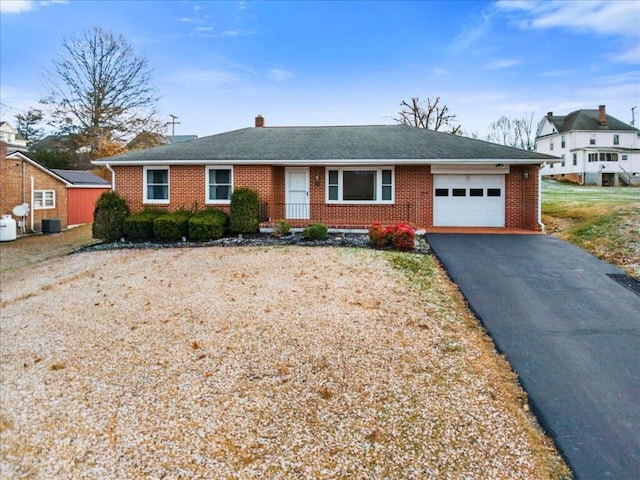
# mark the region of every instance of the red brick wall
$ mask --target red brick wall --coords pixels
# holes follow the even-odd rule
[[[277,176],[275,171],[278,168],[267,165],[247,165],[245,166],[234,166],[233,173],[234,187],[249,187],[256,191],[261,202],[275,202],[274,191],[274,186]],[[283,171],[283,186],[284,184],[284,169]]]
[[[211,206],[219,207],[225,209],[225,205],[206,205],[206,170],[204,166],[192,165],[180,166],[173,165],[169,167],[170,185],[170,205],[143,204],[143,166],[114,166],[116,190],[127,202],[132,212],[137,212],[147,207],[165,209],[173,211],[182,208],[188,209],[197,208],[201,209]],[[261,165],[253,166],[234,166],[233,171],[234,187],[248,186],[256,190],[262,202],[273,202],[279,199],[274,185],[281,182],[282,188],[281,201],[284,202],[284,168]]]
[[[538,218],[537,208],[538,200],[538,165],[529,165],[517,166],[511,165],[510,172],[505,178],[505,228],[524,229],[538,231],[540,228],[537,222]]]
[[[325,167],[309,167],[310,183],[311,222],[322,222],[332,226],[366,226],[377,221],[385,223],[406,222],[422,227],[433,225],[433,179],[429,165],[399,166],[395,168],[395,205],[341,205],[325,204]],[[520,228],[537,230],[537,190],[538,166],[511,166],[511,173],[505,177],[505,222],[507,228]],[[243,165],[234,167],[234,187],[246,186],[257,190],[261,202],[270,204],[268,214],[273,221],[283,218],[285,198],[285,166]],[[170,166],[170,205],[157,207],[171,210],[205,206],[205,166]],[[143,166],[115,166],[116,189],[127,201],[133,213],[142,210]],[[529,179],[523,179],[526,171]]]
[[[26,161],[19,159],[6,159],[6,144],[2,144],[3,148],[0,154],[0,214],[11,214],[14,206],[24,203],[28,203],[31,209],[30,214],[26,219],[26,230],[31,231],[32,215],[34,231],[41,231],[41,224],[43,219],[59,219],[61,228],[66,229],[68,225],[67,206],[67,189],[65,184]],[[55,208],[40,209],[36,210],[32,207],[31,177],[34,181],[34,190],[55,190]]]

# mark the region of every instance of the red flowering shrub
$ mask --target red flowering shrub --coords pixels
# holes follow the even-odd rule
[[[396,231],[392,234],[391,241],[392,245],[398,250],[403,251],[411,250],[415,248],[415,232],[413,228],[406,224],[397,224],[395,230]]]
[[[382,247],[386,246],[389,244],[391,237],[388,231],[388,228],[379,223],[374,223],[369,229],[369,239],[371,244],[375,246]]]
[[[389,225],[385,226],[379,223],[374,223],[369,229],[369,238],[372,245],[380,247],[384,247],[390,244],[397,250],[405,251],[415,249],[415,231],[411,226],[401,223],[393,225]]]

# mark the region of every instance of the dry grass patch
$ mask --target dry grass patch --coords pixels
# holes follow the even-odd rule
[[[0,243],[0,273],[37,264],[47,260],[71,253],[83,247],[101,242],[92,238],[91,224],[86,224],[63,231],[61,233],[49,235],[35,234],[19,237],[14,241]]]
[[[567,470],[526,409],[526,398],[505,360],[499,357],[455,289],[429,257],[364,250],[290,247],[292,248],[212,248],[84,253],[50,262],[37,279],[23,269],[6,276],[2,289],[4,305],[0,326],[1,346],[0,470],[6,478],[405,478],[544,479],[567,477]]]

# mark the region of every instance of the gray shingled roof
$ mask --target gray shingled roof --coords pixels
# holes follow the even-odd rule
[[[606,125],[601,125],[599,119],[599,109],[583,109],[572,112],[565,116],[545,116],[554,126],[559,133],[571,131],[638,131],[637,129],[607,114],[606,115]]]
[[[72,185],[92,185],[109,187],[111,183],[103,178],[86,171],[77,170],[73,170],[51,169],[51,171]]]
[[[308,161],[315,164],[323,161],[376,160],[471,160],[501,160],[513,163],[540,163],[557,158],[535,152],[522,150],[474,139],[404,125],[379,125],[372,126],[278,127],[247,128],[200,138],[192,141],[141,150],[98,160],[93,163],[116,165],[120,163],[175,162],[223,161],[236,163],[262,161],[266,163],[289,161]]]

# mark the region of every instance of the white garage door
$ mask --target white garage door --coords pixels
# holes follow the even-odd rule
[[[505,223],[504,181],[504,175],[451,174],[447,175],[434,175],[434,226],[504,227]]]

